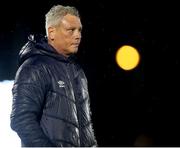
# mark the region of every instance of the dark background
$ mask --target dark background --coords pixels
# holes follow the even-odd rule
[[[39,33],[45,34],[44,23],[44,16],[54,4],[58,4],[71,5],[77,7],[80,13],[83,26],[82,41],[77,56],[86,73],[89,83],[89,90],[91,99],[92,119],[99,147],[100,146],[135,146],[135,140],[140,135],[145,135],[151,139],[152,146],[180,146],[180,125],[178,119],[180,113],[178,100],[179,98],[179,37],[179,11],[178,4],[172,2],[149,2],[113,1],[113,0],[106,2],[102,0],[91,1],[81,0],[45,0],[43,1],[27,1],[15,3],[8,1],[1,4],[0,16],[1,20],[0,27],[0,81],[7,79],[13,80],[17,69],[17,63],[18,53],[21,48],[26,42],[28,34]],[[138,67],[131,71],[125,71],[119,68],[115,61],[115,54],[118,48],[125,44],[131,45],[138,49],[141,59]]]

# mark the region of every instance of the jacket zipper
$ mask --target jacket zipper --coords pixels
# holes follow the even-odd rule
[[[76,98],[74,93],[73,86],[71,80],[72,79],[69,74],[70,70],[69,69],[70,65],[68,62],[66,65],[66,71],[69,83],[72,91],[71,92],[72,95],[75,101],[77,115],[78,129],[78,133],[79,137],[78,138],[78,143],[80,147],[81,143],[80,138],[81,137],[80,132],[80,126],[81,128],[79,121],[79,111],[77,109],[78,106]]]

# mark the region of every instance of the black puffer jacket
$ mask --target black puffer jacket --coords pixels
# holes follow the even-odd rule
[[[96,142],[93,130],[90,116],[91,114],[89,104],[89,97],[86,78],[84,73],[80,66],[75,63],[73,57],[65,58],[64,56],[57,54],[53,47],[48,44],[46,38],[37,36],[30,36],[28,43],[24,46],[20,52],[20,66],[16,74],[14,85],[12,90],[13,94],[13,103],[11,117],[11,128],[17,132],[24,146],[38,147],[58,146],[78,147],[83,146],[83,147],[96,146]]]

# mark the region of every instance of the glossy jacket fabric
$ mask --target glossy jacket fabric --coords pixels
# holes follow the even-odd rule
[[[59,54],[57,54],[53,47],[48,44],[45,37],[31,35],[27,44],[21,49],[20,54],[19,68],[16,75],[12,91],[13,93],[13,103],[11,115],[11,128],[17,132],[24,146],[36,146],[44,147],[52,146],[85,147],[95,146],[97,145],[92,126],[90,107],[86,76],[80,66],[76,64],[73,57],[66,58]]]

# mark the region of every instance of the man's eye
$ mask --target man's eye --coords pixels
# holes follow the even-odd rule
[[[79,30],[80,34],[82,32],[82,28],[80,28]]]
[[[73,29],[68,29],[69,32],[73,32],[75,30]]]

